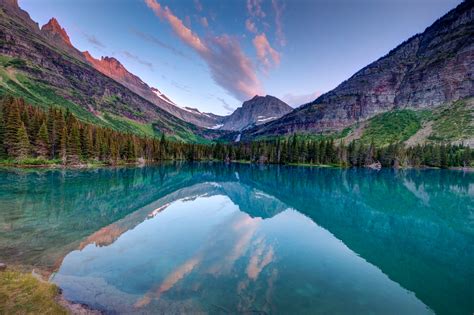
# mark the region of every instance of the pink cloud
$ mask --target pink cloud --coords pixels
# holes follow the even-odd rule
[[[279,43],[282,47],[286,45],[286,40],[285,36],[283,32],[282,15],[284,10],[284,6],[279,4],[277,0],[272,0],[272,6],[275,13],[275,33]]]
[[[278,66],[280,62],[280,54],[276,50],[272,48],[264,32],[261,34],[254,37],[253,43],[256,49],[258,59],[261,65],[267,70],[273,65]]]
[[[253,22],[249,19],[247,19],[245,23],[246,28],[249,32],[253,33],[257,33],[257,29],[255,23]]]
[[[256,17],[260,18],[264,18],[266,15],[261,6],[261,0],[247,0],[247,9],[250,15]]]
[[[203,43],[199,37],[195,34],[187,27],[186,27],[182,21],[174,15],[168,7],[162,8],[162,6],[154,0],[145,0],[145,2],[149,8],[153,10],[156,15],[161,18],[166,19],[171,26],[173,30],[179,38],[198,52],[203,53],[207,51],[207,47]]]
[[[233,96],[242,101],[252,97],[257,94],[264,94],[260,83],[255,72],[252,62],[243,52],[238,41],[234,38],[227,35],[212,37],[205,42],[195,33],[189,28],[183,24],[182,20],[175,16],[168,7],[163,7],[155,0],[145,0],[146,5],[160,18],[166,20],[171,26],[176,35],[185,43],[197,52],[207,64],[210,70],[212,77],[216,83],[225,89]]]

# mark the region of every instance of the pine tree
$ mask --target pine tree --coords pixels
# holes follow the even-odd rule
[[[7,158],[7,154],[5,146],[5,123],[4,116],[3,103],[0,103],[0,159],[5,159]]]
[[[46,124],[47,123],[43,122],[40,128],[36,138],[35,145],[35,150],[37,157],[45,159],[48,157],[50,151],[49,144],[49,138]]]
[[[72,121],[72,127],[69,134],[67,138],[66,153],[66,160],[68,164],[79,164],[82,153],[81,151],[80,132],[78,126],[78,124],[74,121]],[[72,120],[67,120],[70,121]]]
[[[12,100],[12,102],[6,104],[6,111],[8,112],[8,116],[5,123],[4,144],[8,156],[12,157],[16,157],[17,155],[16,149],[19,142],[18,134],[19,130],[22,125],[18,103],[16,100]]]
[[[22,160],[28,157],[30,152],[30,144],[26,128],[23,122],[22,121],[19,130],[18,128],[17,135],[18,142],[15,146],[15,155],[14,155],[18,160]]]
[[[64,125],[64,127],[62,127],[60,135],[60,141],[58,146],[58,150],[57,154],[60,159],[61,159],[63,163],[66,163],[67,149],[67,129]]]

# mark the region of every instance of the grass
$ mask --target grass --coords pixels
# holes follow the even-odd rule
[[[13,166],[47,166],[58,165],[62,163],[63,162],[59,159],[55,159],[51,160],[49,159],[33,158],[25,158],[27,159],[18,160],[14,160],[10,159],[6,160],[0,160],[0,165]]]
[[[0,272],[0,314],[67,314],[66,309],[59,305],[55,300],[59,293],[59,289],[53,284],[41,281],[30,274],[26,274],[11,270]]]
[[[46,109],[52,106],[60,107],[68,110],[72,113],[79,119],[85,122],[91,123],[99,125],[105,125],[97,117],[77,104],[66,99],[52,88],[43,83],[32,80],[25,74],[17,71],[17,69],[31,66],[25,61],[17,58],[13,58],[5,56],[0,56],[0,96],[9,94],[13,96],[22,98],[30,104]]]
[[[159,135],[154,130],[152,124],[144,124],[122,117],[107,113],[105,113],[102,117],[104,121],[106,121],[108,125],[117,130],[128,133],[133,133],[141,136],[152,137],[156,137]]]
[[[376,116],[369,120],[360,140],[364,143],[368,143],[372,142],[377,146],[384,146],[392,143],[406,141],[420,129],[422,124],[423,120],[427,118],[428,114],[426,111],[417,111],[405,109],[403,110],[398,110],[385,113]]]
[[[428,140],[440,142],[461,140],[474,137],[474,112],[473,99],[469,100],[462,100],[455,102],[449,106],[442,107],[434,113],[433,126],[433,130]]]
[[[98,117],[81,106],[67,99],[64,94],[70,95],[79,100],[82,96],[74,90],[68,91],[60,91],[44,83],[29,77],[28,72],[33,71],[45,71],[24,60],[0,55],[0,96],[7,95],[23,98],[26,102],[44,109],[53,106],[68,110],[80,120],[84,122],[104,127],[108,127],[121,132],[136,134],[140,136],[155,137],[162,135],[154,125],[165,126],[171,134],[166,137],[171,140],[195,143],[210,143],[211,141],[193,133],[192,127],[186,127],[186,124],[182,125],[177,121],[176,125],[169,125],[170,122],[165,119],[151,123],[141,123],[131,119],[108,113],[104,113],[102,117]],[[143,116],[143,114],[133,110],[126,104],[122,102],[119,96],[115,95],[111,95],[101,100],[106,104],[114,109],[118,107],[124,109],[138,117]]]

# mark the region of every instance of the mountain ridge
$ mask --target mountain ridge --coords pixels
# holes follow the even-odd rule
[[[405,108],[434,108],[441,105],[474,95],[474,50],[473,1],[465,1],[436,21],[423,32],[415,35],[403,42],[384,56],[371,63],[357,72],[334,89],[320,96],[314,101],[300,107],[281,118],[247,131],[243,134],[244,138],[251,139],[257,137],[298,133],[318,133],[332,131],[338,131],[387,111]]]
[[[209,115],[205,116],[200,113],[186,111],[170,100],[170,98],[162,93],[157,94],[155,90],[159,91],[157,88],[148,86],[143,80],[136,75],[128,71],[119,60],[114,57],[103,56],[98,59],[94,58],[88,51],[81,52],[76,48],[72,44],[66,30],[60,25],[56,18],[52,17],[48,23],[42,26],[41,30],[47,37],[79,59],[82,59],[92,65],[97,70],[128,88],[135,93],[143,97],[147,100],[164,110],[183,120],[194,124],[198,126],[207,128],[212,126],[220,120],[220,116],[216,115],[211,116]]]
[[[178,140],[196,142],[206,141],[216,135],[217,131],[209,131],[182,120],[160,108],[115,80],[103,74],[88,63],[79,51],[66,45],[58,45],[58,41],[50,39],[30,18],[27,12],[18,7],[16,0],[0,1],[0,40],[4,43],[0,47],[0,73],[2,77],[0,84],[0,94],[24,98],[27,102],[42,107],[59,106],[69,110],[83,121],[145,136],[156,136],[163,133]]]

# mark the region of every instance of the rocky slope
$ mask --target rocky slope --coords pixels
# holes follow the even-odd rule
[[[224,119],[220,129],[237,131],[260,125],[274,120],[292,111],[294,109],[284,102],[277,98],[269,95],[261,96],[256,95],[251,99],[244,102],[242,106],[237,109],[229,116]]]
[[[106,56],[99,59],[94,58],[88,51],[80,52],[73,46],[66,31],[58,22],[55,18],[51,18],[50,21],[41,28],[41,32],[51,41],[78,59],[84,60],[94,67],[98,71],[120,83],[135,93],[149,101],[164,110],[183,120],[199,126],[208,128],[220,123],[223,117],[211,114],[203,113],[196,110],[191,111],[185,108],[180,107],[172,101],[164,94],[156,88],[149,86],[137,76],[127,70],[116,58]]]
[[[82,120],[124,131],[150,136],[163,132],[180,140],[195,141],[205,138],[213,137],[218,131],[209,131],[181,120],[124,85],[98,71],[71,45],[66,33],[54,19],[40,30],[37,24],[32,21],[27,13],[19,8],[16,0],[1,0],[0,5],[0,64],[0,94],[10,94],[23,98],[28,102],[41,106],[61,106],[68,109]]]
[[[191,110],[187,108],[181,108],[155,87],[150,87],[137,76],[131,73],[116,59],[112,57],[101,57],[101,59],[96,59],[86,50],[83,54],[86,60],[96,69],[107,76],[122,84],[137,94],[164,110],[183,120],[194,124],[198,126],[209,128],[221,122],[223,117],[217,115],[206,113],[202,113],[197,110]]]
[[[328,131],[341,130],[355,123],[363,121],[380,113],[396,109],[409,108],[413,109],[432,108],[474,95],[473,77],[474,73],[474,1],[465,1],[437,21],[423,32],[412,37],[391,51],[385,56],[362,69],[333,90],[319,97],[313,102],[297,109],[279,119],[247,131],[242,137],[251,139],[255,137],[296,133],[316,133]]]

